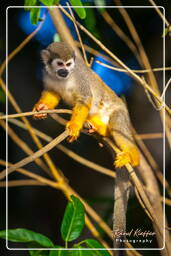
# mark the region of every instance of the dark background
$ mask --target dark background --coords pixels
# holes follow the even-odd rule
[[[64,195],[59,191],[49,187],[39,186],[27,186],[21,187],[9,188],[9,228],[27,228],[48,236],[56,243],[62,245],[62,241],[60,235],[60,225],[67,201]],[[99,173],[94,172],[86,167],[81,165],[68,157],[57,149],[53,149],[50,155],[56,164],[63,172],[69,181],[70,185],[84,198],[90,202],[94,209],[111,225],[112,221],[113,197],[113,183],[112,179]],[[39,97],[43,87],[42,86],[40,68],[40,45],[37,41],[33,40],[9,63],[9,88],[21,108],[23,112],[30,111]],[[162,67],[162,24],[161,20],[153,9],[148,10],[138,9],[128,9],[137,29],[150,60],[152,67]],[[143,90],[139,85],[135,84],[127,99],[132,122],[136,128],[138,133],[143,133],[162,132],[162,127],[159,115],[148,101]],[[106,148],[100,148],[96,140],[92,137],[81,135],[79,139],[70,146],[66,141],[63,144],[90,160],[112,169],[112,164],[113,160]],[[128,49],[101,18],[97,15],[97,21],[99,32],[103,42],[119,57],[123,59],[130,57],[131,53]],[[135,197],[132,197],[129,204],[128,215],[128,230],[134,227],[141,227],[145,229],[150,229],[151,225],[137,201]],[[11,9],[9,17],[9,33],[8,37],[9,45],[9,52],[16,48],[26,36],[24,32],[18,26],[16,17],[18,13],[18,9]],[[58,124],[49,117],[45,120],[41,121],[36,121],[29,117],[33,126],[43,131],[53,138],[63,131],[63,127]],[[23,1],[7,1],[1,4],[1,14],[0,19],[1,29],[0,33],[1,62],[5,57],[5,10],[7,6],[14,5],[23,5]],[[162,140],[144,140],[162,170],[163,166],[162,152]],[[17,162],[26,156],[9,137],[8,151],[9,161],[13,163]],[[36,147],[28,134],[23,130],[13,125],[11,126],[19,136],[36,152]],[[0,196],[2,204],[0,215],[0,229],[5,229],[5,189],[1,188]],[[2,245],[1,250],[1,255],[28,255],[28,253],[23,251],[12,251],[6,250],[3,241],[1,241]],[[110,14],[114,16],[116,22],[127,32],[128,32],[121,17],[116,10],[109,10]],[[0,158],[5,159],[5,132],[0,127],[1,154]],[[170,181],[170,153],[168,150],[166,141],[166,176]],[[170,38],[166,37],[166,66],[171,66],[171,59],[169,55]],[[34,164],[29,164],[26,169],[44,176],[44,173]],[[166,4],[161,1],[155,1],[159,5],[163,5],[166,10],[166,17],[168,17],[171,10],[171,4]],[[160,251],[143,251],[142,255],[160,255]],[[159,72],[155,74],[161,89],[162,87],[162,72]],[[24,178],[22,175],[15,173],[10,175],[10,179],[17,179]],[[81,238],[91,237],[90,232],[85,228]],[[122,1],[126,5],[137,5],[137,1]],[[149,5],[148,1],[138,1],[138,5]],[[10,247],[20,247],[21,245],[12,244],[8,243]],[[15,112],[9,103],[9,113]],[[5,105],[1,103],[1,112],[5,110]],[[108,0],[107,5],[113,5],[113,2]],[[166,73],[166,82],[170,74]],[[166,206],[167,215],[169,216],[169,210]],[[170,96],[170,88],[166,94]],[[166,96],[167,100],[169,105],[169,96]],[[153,247],[158,246],[154,242]],[[88,39],[83,37],[83,41]],[[108,238],[104,237],[109,243]]]

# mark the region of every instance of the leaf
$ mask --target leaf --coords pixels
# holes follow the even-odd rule
[[[36,8],[31,8],[30,13],[30,15],[31,23],[35,25],[38,23],[40,16],[40,8],[38,7],[34,7]]]
[[[68,250],[63,250],[61,249],[65,247],[57,246],[55,246],[55,247],[60,249],[56,250],[51,250],[49,256],[68,256],[71,254],[69,253],[70,251],[68,253]]]
[[[104,0],[95,0],[95,5],[100,13],[104,11],[106,9],[102,7],[97,8],[99,7],[97,6],[105,6],[106,5],[106,1]]]
[[[81,233],[85,223],[85,214],[84,207],[80,200],[76,197],[72,195],[71,197],[71,201],[68,204],[65,210],[64,216],[62,222],[61,228],[61,232],[63,240],[68,241],[72,241],[79,237]]]
[[[53,37],[53,42],[60,42],[61,40],[60,35],[57,33],[55,33]]]
[[[162,37],[166,37],[169,32],[169,27],[168,27],[166,28],[165,28],[163,32]]]
[[[49,256],[49,252],[44,250],[29,250],[29,252],[30,256]]]
[[[87,246],[89,248],[104,248],[104,246],[97,241],[93,239],[86,239],[88,240],[84,240],[84,242]],[[110,256],[109,252],[106,250],[93,250],[93,254],[94,252],[93,256]]]
[[[30,230],[18,228],[19,229],[12,229],[8,230],[8,240],[14,242],[25,242],[23,243],[35,242],[41,246],[49,248],[52,247],[54,247],[54,245],[51,240],[47,237],[39,233],[34,232]],[[6,239],[6,230],[2,230],[1,232],[0,230],[0,238]]]
[[[74,9],[77,14],[81,19],[85,19],[86,15],[86,11],[82,4],[81,0],[69,0],[70,4],[74,7],[75,6],[80,6],[83,8],[77,8],[75,7]]]
[[[74,245],[74,248],[77,248],[79,250],[73,250],[71,251],[71,255],[69,256],[93,256],[94,255],[93,251],[87,250],[81,250],[86,248],[80,245]]]
[[[25,0],[24,2],[24,6],[35,6],[37,1],[38,0]],[[26,11],[30,11],[32,9],[30,8],[25,8]]]
[[[54,1],[52,0],[40,0],[41,4],[42,3],[46,6],[52,6]]]

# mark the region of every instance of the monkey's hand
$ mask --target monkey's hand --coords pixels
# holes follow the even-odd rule
[[[137,148],[137,147],[132,145],[132,146],[126,148],[121,152],[117,154],[116,159],[114,163],[114,165],[118,168],[120,168],[127,164],[131,164],[134,167],[139,165],[140,159],[140,154]]]
[[[54,109],[57,105],[59,103],[60,99],[59,95],[56,92],[52,91],[48,91],[44,90],[39,100],[35,105],[33,109],[33,111],[37,111],[38,112],[42,110]],[[33,117],[36,119],[45,119],[47,116],[46,112],[45,114],[40,113],[36,113]]]
[[[68,122],[66,126],[66,129],[70,130],[69,131],[69,135],[68,142],[70,142],[70,143],[76,140],[78,137],[80,133],[80,131],[82,127],[79,122],[76,122],[71,120],[71,121]]]
[[[40,103],[37,103],[34,107],[32,111],[35,112],[37,111],[38,113],[37,113],[32,116],[36,119],[45,119],[47,117],[47,113],[40,113],[38,112],[44,110],[48,110],[49,109],[47,105],[43,103],[39,102]]]

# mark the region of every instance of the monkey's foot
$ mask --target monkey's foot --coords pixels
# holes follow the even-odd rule
[[[134,167],[138,165],[139,165],[140,160],[140,156],[138,151],[136,147],[132,147],[131,149],[123,151],[117,154],[116,159],[114,163],[117,168],[120,168],[127,164],[131,164]]]
[[[37,111],[38,112],[42,110],[48,110],[49,109],[47,105],[43,103],[38,103],[38,105],[37,103],[33,109],[33,111]],[[36,119],[45,119],[47,117],[47,113],[37,113],[32,116]]]
[[[66,126],[66,129],[70,130],[69,131],[69,135],[68,142],[70,142],[70,143],[76,140],[78,137],[79,136],[81,127],[80,126],[78,123],[71,121],[69,121]]]
[[[88,133],[91,134],[97,132],[97,130],[92,124],[89,120],[87,120],[85,125],[86,125],[87,130],[88,128]]]

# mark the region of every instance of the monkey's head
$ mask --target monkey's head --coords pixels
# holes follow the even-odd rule
[[[75,64],[75,54],[73,49],[66,44],[62,42],[56,42],[51,44],[46,48],[47,49],[41,51],[41,56],[43,61],[45,65],[46,71],[52,76],[61,80],[64,80],[68,78],[72,72],[74,68]]]

